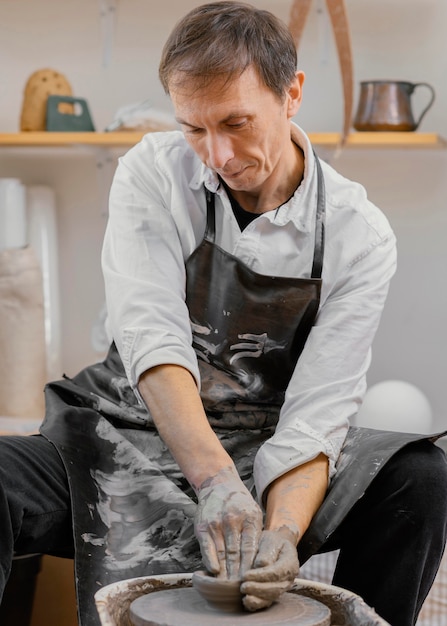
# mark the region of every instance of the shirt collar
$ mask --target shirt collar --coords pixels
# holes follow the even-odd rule
[[[278,209],[265,214],[271,221],[281,226],[289,222],[293,223],[298,230],[305,232],[311,232],[313,226],[317,196],[317,177],[315,173],[315,157],[311,143],[305,132],[295,123],[291,122],[291,139],[304,151],[304,174],[303,179],[292,197]],[[191,189],[196,190],[205,185],[212,193],[216,193],[220,186],[220,182],[215,172],[198,161],[198,166],[190,182]]]
[[[317,182],[315,157],[311,143],[305,132],[295,123],[291,122],[291,136],[293,141],[303,150],[304,156],[304,173],[302,181],[289,201],[284,204],[275,212],[275,223],[279,225],[284,225],[289,222],[292,222],[298,230],[307,233],[312,231],[314,224],[316,204],[317,202]]]
[[[212,170],[205,166],[202,162],[198,161],[198,166],[190,182],[190,189],[197,190],[204,185],[214,194],[220,186],[220,182],[216,173]]]

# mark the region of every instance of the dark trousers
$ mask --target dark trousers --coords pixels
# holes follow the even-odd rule
[[[325,546],[324,550],[341,549],[333,583],[358,594],[393,626],[412,626],[436,575],[445,544],[447,529],[447,460],[443,451],[427,441],[407,445],[388,462]],[[10,571],[13,554],[38,553],[73,556],[73,544],[70,502],[67,479],[63,465],[55,448],[41,436],[26,437],[0,437],[0,598]]]
[[[427,441],[408,444],[386,464],[322,550],[341,549],[333,579],[333,584],[355,592],[382,617],[393,626],[411,626],[416,623],[417,617],[437,573],[447,537],[447,461],[445,453],[441,449]]]
[[[10,573],[13,555],[34,553],[51,554],[63,556],[74,556],[69,490],[65,469],[55,448],[43,436],[0,437],[0,600],[3,595],[4,588]]]

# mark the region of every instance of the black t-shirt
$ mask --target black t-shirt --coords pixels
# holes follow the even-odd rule
[[[247,211],[241,207],[241,206],[233,196],[229,188],[222,179],[220,179],[226,191],[228,196],[231,203],[232,209],[241,230],[242,231],[259,215],[255,213]]]

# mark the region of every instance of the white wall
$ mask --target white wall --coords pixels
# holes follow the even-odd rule
[[[396,377],[416,384],[428,395],[433,407],[438,428],[445,427],[444,390],[447,386],[446,328],[447,304],[445,270],[447,266],[447,150],[381,150],[349,149],[337,157],[324,153],[343,174],[362,182],[391,221],[399,240],[399,266],[376,341],[369,383]],[[157,67],[162,45],[175,21],[198,3],[192,0],[117,0],[113,49],[109,66],[103,64],[102,26],[99,0],[1,0],[0,11],[0,132],[18,131],[23,89],[31,72],[49,66],[66,75],[76,95],[88,101],[97,130],[103,130],[119,107],[149,98],[155,107],[170,111],[170,104],[158,83]],[[105,190],[97,170],[97,152],[78,149],[1,149],[0,154],[0,176],[17,176],[27,184],[49,184],[56,190],[58,206],[63,313],[63,366],[68,375],[97,358],[90,344],[90,329],[104,298],[99,260],[105,218],[102,214]],[[347,0],[352,32],[357,103],[359,80],[383,78],[430,82],[438,94],[434,105],[421,124],[420,130],[437,132],[447,138],[447,45],[446,41],[447,7],[445,0]],[[315,0],[299,51],[300,67],[306,72],[305,99],[297,120],[308,131],[340,131],[342,124],[342,96],[338,64],[322,0]],[[252,3],[271,10],[287,21],[292,0],[257,0]],[[423,97],[414,96],[415,112],[421,110]]]

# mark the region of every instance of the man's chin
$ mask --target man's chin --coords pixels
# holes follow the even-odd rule
[[[244,170],[237,175],[230,176],[226,175],[221,175],[221,177],[229,188],[238,191],[245,191],[250,192],[253,188],[253,181],[251,177],[248,177]]]

